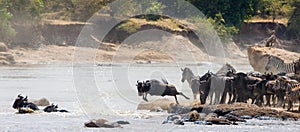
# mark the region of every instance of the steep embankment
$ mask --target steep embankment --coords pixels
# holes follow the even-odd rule
[[[248,56],[250,64],[253,68],[254,70],[263,73],[267,71],[265,69],[265,67],[268,61],[268,57],[271,56],[275,56],[281,58],[285,63],[289,63],[294,61],[300,58],[300,54],[295,52],[291,52],[286,50],[276,48],[259,46],[252,46],[248,48]],[[273,66],[268,72],[278,73],[277,72]]]

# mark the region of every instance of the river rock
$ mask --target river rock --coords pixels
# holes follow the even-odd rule
[[[0,65],[1,65],[15,64],[15,62],[14,58],[12,54],[7,52],[0,52]]]
[[[92,120],[83,124],[85,125],[83,126],[88,127],[92,127],[101,128],[99,127],[106,128],[112,128],[121,127],[121,125],[116,122],[108,122],[107,120],[103,119],[98,119],[96,120]]]
[[[168,111],[168,113],[172,113],[183,114],[189,113],[191,111],[192,107],[185,106],[181,106],[177,104],[171,104],[171,107]]]
[[[42,98],[38,100],[31,100],[33,101],[30,101],[38,106],[49,106],[50,104],[50,103],[46,98]]]
[[[232,124],[228,119],[222,118],[210,117],[206,119],[205,120],[205,121],[210,122],[214,124],[224,125],[228,125]]]
[[[227,114],[224,116],[227,120],[237,122],[235,121],[240,122],[246,122],[246,120],[240,117],[239,117],[236,115],[230,113],[228,114]]]
[[[120,120],[122,121],[117,121],[115,122],[121,125],[131,124],[127,121],[124,121]]]
[[[193,111],[192,111],[188,114],[189,116],[189,121],[193,122],[200,119],[200,117],[199,113],[195,110]]]
[[[8,50],[8,48],[4,43],[0,42],[0,52],[7,52]]]
[[[176,114],[174,115],[169,115],[167,118],[167,120],[163,121],[162,125],[163,124],[170,123],[180,125],[184,125],[183,120],[181,115]]]
[[[150,112],[163,112],[164,110],[160,107],[155,107],[151,109]]]

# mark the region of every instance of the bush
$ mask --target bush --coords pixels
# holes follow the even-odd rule
[[[8,43],[10,42],[13,37],[14,37],[16,33],[15,31],[11,26],[9,19],[11,18],[11,14],[7,12],[7,9],[5,8],[1,8],[4,6],[2,5],[1,5],[0,14],[0,41],[2,41]]]

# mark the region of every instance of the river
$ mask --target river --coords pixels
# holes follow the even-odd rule
[[[210,126],[196,125],[192,123],[180,126],[169,124],[161,124],[169,114],[162,112],[157,113],[141,110],[136,110],[138,104],[143,101],[141,97],[137,95],[135,84],[137,80],[153,79],[159,79],[164,78],[176,86],[178,90],[186,94],[187,96],[192,97],[192,92],[187,83],[181,83],[181,72],[180,68],[187,67],[191,68],[195,74],[201,75],[210,70],[215,73],[222,65],[208,62],[189,64],[185,63],[167,64],[138,64],[134,63],[130,64],[126,64],[118,63],[114,64],[104,63],[96,65],[92,64],[75,65],[62,63],[33,66],[11,67],[0,67],[0,125],[0,131],[97,131],[138,131],[142,130],[151,131],[296,131],[300,129],[300,121],[262,121],[253,119],[235,126],[234,125],[226,126],[214,125]],[[43,97],[47,98],[51,103],[58,104],[59,108],[69,110],[71,113],[51,113],[37,112],[33,114],[16,114],[16,110],[12,109],[12,103],[18,94],[26,95],[30,99],[39,99]],[[105,129],[93,129],[84,127],[83,123],[95,118],[104,118],[110,121],[125,120],[129,121],[130,125],[124,125],[123,128]],[[252,70],[250,66],[246,64],[235,64],[237,70],[245,72]],[[149,101],[161,98],[174,98],[170,97],[166,97],[148,96]],[[181,102],[186,99],[179,97],[177,101]]]

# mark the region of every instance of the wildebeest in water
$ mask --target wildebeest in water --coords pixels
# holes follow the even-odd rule
[[[28,102],[27,95],[25,98],[19,94],[15,100],[12,107],[15,109],[17,109],[19,113],[31,113],[35,111],[35,110],[39,110],[39,108],[34,103]]]

